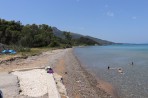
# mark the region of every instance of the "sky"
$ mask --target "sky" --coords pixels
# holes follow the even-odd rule
[[[0,0],[0,18],[8,20],[12,20],[21,21],[22,24],[48,24],[49,26],[53,26],[58,28],[59,29],[64,31],[68,31],[80,34],[87,35],[98,38],[115,42],[122,43],[148,43],[148,0]]]

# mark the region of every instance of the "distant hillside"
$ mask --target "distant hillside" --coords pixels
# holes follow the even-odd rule
[[[55,36],[62,38],[66,37],[63,35],[63,31],[60,30],[55,27],[52,27],[53,32]],[[81,37],[85,37],[83,35],[74,33],[71,33],[73,39],[77,39]]]
[[[52,27],[53,32],[55,36],[62,38],[66,37],[63,35],[63,31],[61,31],[55,27]]]
[[[114,42],[109,41],[96,38],[89,36],[85,36],[85,37],[93,40],[101,44],[106,45],[110,44],[114,44]]]
[[[114,42],[109,41],[96,38],[90,36],[86,36],[79,34],[75,33],[71,33],[73,39],[78,39],[82,37],[83,38],[88,38],[86,39],[92,40],[100,45],[104,45],[113,44]],[[52,28],[54,35],[63,39],[64,39],[63,31],[60,30],[55,27],[52,27]]]

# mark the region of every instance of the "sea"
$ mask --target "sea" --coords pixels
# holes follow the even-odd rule
[[[140,44],[142,45],[135,44],[137,45],[129,44],[120,44],[122,45],[118,45],[98,46],[94,46],[78,47],[74,48],[74,53],[81,63],[84,68],[91,73],[93,73],[96,77],[97,78],[101,79],[109,83],[116,89],[117,93],[120,98],[148,98],[148,45],[146,44]],[[121,69],[120,73],[119,70],[119,69]],[[109,69],[107,68],[110,67]]]

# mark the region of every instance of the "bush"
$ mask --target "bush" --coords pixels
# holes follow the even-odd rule
[[[66,48],[72,48],[72,46],[68,44],[61,44],[61,47],[65,49]]]
[[[29,48],[19,47],[18,52],[30,52],[32,50]]]
[[[12,45],[8,47],[10,48],[8,49],[12,49],[18,52],[30,52],[32,50],[29,48],[20,46]]]
[[[54,42],[50,42],[52,43],[48,46],[53,47],[59,47],[60,46],[59,42],[55,41],[52,41]]]

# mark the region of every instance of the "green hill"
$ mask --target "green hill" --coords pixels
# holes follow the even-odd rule
[[[72,39],[78,39],[83,38],[84,39],[85,38],[86,40],[93,41],[91,42],[99,45],[105,45],[114,44],[114,42],[109,41],[96,38],[90,36],[86,36],[79,34],[75,33],[71,33],[72,37]],[[63,39],[64,39],[64,34],[63,36],[64,31],[62,31],[56,28],[57,27],[52,27],[52,28],[54,35]]]

